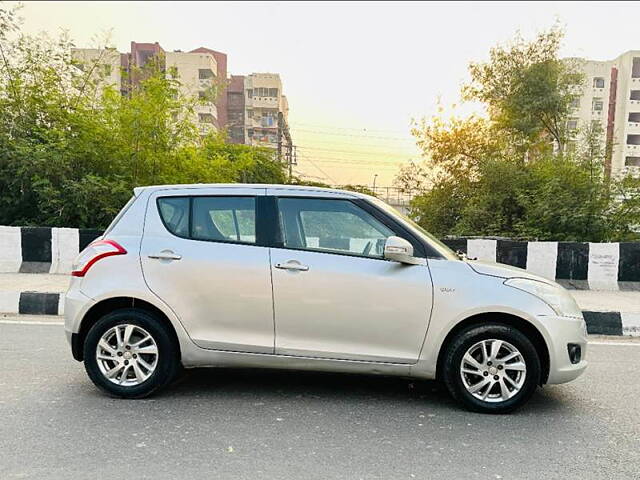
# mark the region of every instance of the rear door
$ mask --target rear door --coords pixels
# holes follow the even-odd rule
[[[208,189],[159,190],[150,196],[140,254],[145,280],[152,291],[172,308],[195,343],[204,348],[243,352],[274,353],[274,332],[269,253],[256,226],[256,214],[262,207],[265,189],[220,187]]]

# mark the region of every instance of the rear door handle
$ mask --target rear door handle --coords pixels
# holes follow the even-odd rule
[[[182,258],[181,255],[175,253],[170,251],[163,251],[161,252],[156,254],[152,254],[148,255],[148,258],[152,259],[167,260],[179,260]]]
[[[278,263],[274,264],[275,268],[286,270],[301,271],[308,271],[309,267],[298,262],[294,261],[289,261],[285,263]]]

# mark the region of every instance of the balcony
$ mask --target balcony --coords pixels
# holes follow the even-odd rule
[[[278,108],[278,97],[255,97],[246,99],[246,107],[265,108]]]
[[[209,114],[216,118],[217,120],[218,116],[216,105],[209,103],[205,104],[200,104],[195,106],[195,112],[198,114]]]

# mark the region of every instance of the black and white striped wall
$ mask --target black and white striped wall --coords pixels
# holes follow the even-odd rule
[[[26,292],[0,292],[0,314],[41,315],[55,316],[64,314],[64,293]],[[633,313],[614,311],[582,311],[587,327],[588,334],[622,336],[620,335],[640,336],[640,313]]]
[[[444,241],[450,248],[464,252],[469,258],[502,263],[526,269],[531,272],[556,281],[568,288],[576,289],[609,290],[640,290],[640,242],[612,243],[545,242],[486,239],[445,239]]]
[[[444,239],[445,243],[455,250],[463,251],[471,258],[502,263],[522,268],[558,282],[569,288],[600,290],[640,290],[640,242],[614,243],[598,243],[517,241],[497,239]],[[14,227],[0,226],[0,273],[43,273],[66,274],[71,271],[71,265],[77,254],[93,240],[102,234],[101,230],[87,229],[32,227]]]
[[[103,233],[99,230],[64,228],[32,227],[20,227],[0,226],[0,273],[41,273],[70,274],[72,262],[81,250],[93,240]]]

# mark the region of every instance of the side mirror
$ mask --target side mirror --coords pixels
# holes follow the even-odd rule
[[[421,264],[423,263],[422,259],[417,258],[413,256],[414,252],[413,247],[407,240],[396,236],[387,237],[384,247],[384,258],[388,260],[394,261],[407,264]]]

